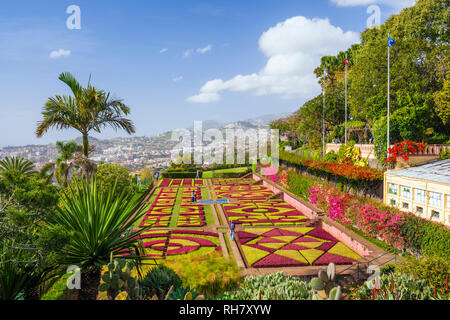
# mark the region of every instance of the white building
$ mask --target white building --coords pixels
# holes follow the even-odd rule
[[[419,166],[404,169],[387,171],[384,175],[384,203],[389,204],[398,208],[403,211],[411,212],[423,218],[450,226],[450,159],[447,159]]]

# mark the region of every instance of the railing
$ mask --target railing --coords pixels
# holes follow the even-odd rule
[[[356,262],[357,271],[354,272],[348,275],[343,279],[339,281],[340,283],[344,281],[348,278],[352,277],[356,274],[358,275],[357,279],[360,280],[360,275],[359,275],[364,269],[359,266],[363,265],[367,265],[369,267],[372,262],[381,258],[389,254],[391,254],[387,252],[385,252],[385,253],[368,261],[362,262]],[[379,267],[383,266],[394,260],[395,265],[397,262],[397,260],[401,261],[400,255],[408,256],[406,253],[400,252],[399,253],[397,249],[395,249],[394,257],[386,261],[385,260],[382,264],[378,264],[375,266]],[[346,271],[351,269],[355,267],[355,263],[349,267],[336,273],[336,275],[342,274]]]

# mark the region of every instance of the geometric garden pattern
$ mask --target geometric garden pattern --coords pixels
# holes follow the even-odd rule
[[[287,203],[283,202],[268,203],[266,202],[257,202],[255,203],[250,203],[234,205],[235,204],[223,205],[223,207],[229,221],[233,221],[237,224],[256,226],[260,225],[300,225],[310,220],[307,217]]]
[[[262,185],[255,185],[253,179],[211,179],[212,191],[215,199],[229,199],[230,203],[221,205],[227,219],[246,228],[236,233],[236,239],[247,267],[263,268],[268,267],[313,266],[327,265],[331,262],[338,264],[351,264],[362,257],[319,227],[307,226],[310,219],[280,198],[274,197],[274,193]],[[206,225],[203,205],[191,202],[192,191],[197,195],[197,199],[201,198],[201,187],[208,185],[204,179],[163,179],[155,191],[153,202],[139,226],[150,228],[140,236],[144,245],[146,255],[154,258],[175,259],[179,256],[192,253],[203,254],[222,250],[217,232],[204,232],[201,228]],[[177,215],[177,221],[171,221]],[[169,229],[170,225],[178,227]]]
[[[178,229],[174,230],[154,230],[146,232],[140,236],[144,245],[146,256],[154,258],[175,258],[179,255],[183,255],[195,252],[206,254],[216,251],[220,251],[221,248],[217,233],[192,230],[185,230]]]
[[[281,228],[247,228],[243,231],[237,232],[238,239],[247,261],[249,267],[279,267],[288,266],[327,265],[331,262],[338,264],[351,264],[361,258],[359,255],[319,227],[285,227]]]

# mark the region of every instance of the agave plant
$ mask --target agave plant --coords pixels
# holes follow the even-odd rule
[[[61,226],[71,237],[68,244],[61,254],[60,262],[65,265],[76,265],[81,268],[81,288],[79,294],[79,300],[96,299],[100,280],[101,267],[109,262],[111,257],[124,257],[140,261],[140,254],[142,254],[142,248],[139,236],[144,229],[132,230],[133,225],[142,218],[146,208],[141,206],[142,198],[133,198],[133,195],[124,192],[118,196],[114,193],[117,185],[105,192],[98,187],[96,181],[93,179],[89,181],[84,180],[74,185],[70,185],[68,189],[62,193],[60,206],[56,215],[51,220],[49,224]]]

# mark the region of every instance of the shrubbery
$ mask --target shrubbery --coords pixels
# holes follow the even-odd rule
[[[427,254],[425,255],[438,257],[449,260],[450,258],[450,232],[444,225],[422,219],[412,214],[405,214],[406,221],[400,228],[401,235],[406,239],[406,247],[413,252]]]
[[[434,287],[430,286],[426,279],[417,279],[409,274],[400,273],[396,272],[396,273],[385,274],[380,277],[380,289],[372,289],[368,287],[367,283],[366,283],[353,292],[350,296],[354,299],[361,300],[424,300],[445,299],[445,297],[434,292]]]
[[[238,290],[227,292],[221,297],[224,300],[307,300],[311,298],[312,290],[310,284],[293,277],[288,276],[284,276],[282,272],[266,275],[250,276],[246,277],[240,285]]]
[[[184,257],[179,257],[175,260],[170,260],[166,261],[166,265],[175,271],[181,278],[184,286],[189,286],[193,290],[209,297],[213,297],[226,291],[235,288],[239,282],[240,278],[240,272],[237,266],[223,257],[221,253],[214,252],[209,254],[200,256],[192,255]]]
[[[311,179],[307,178],[296,173],[292,171],[288,171],[287,178],[287,183],[289,187],[289,191],[305,200],[309,201],[308,191],[312,183]]]
[[[163,299],[169,290],[171,286],[177,288],[182,286],[182,281],[175,271],[168,267],[164,265],[158,265],[158,266],[149,270],[143,279],[139,283],[143,290],[143,296],[150,299],[153,295],[157,295],[159,299]]]
[[[436,287],[436,290],[442,294],[448,294],[448,280],[450,273],[450,264],[449,260],[437,257],[424,257],[420,258],[414,258],[399,265],[398,270],[400,272],[411,275],[418,279],[426,279],[431,286]]]

